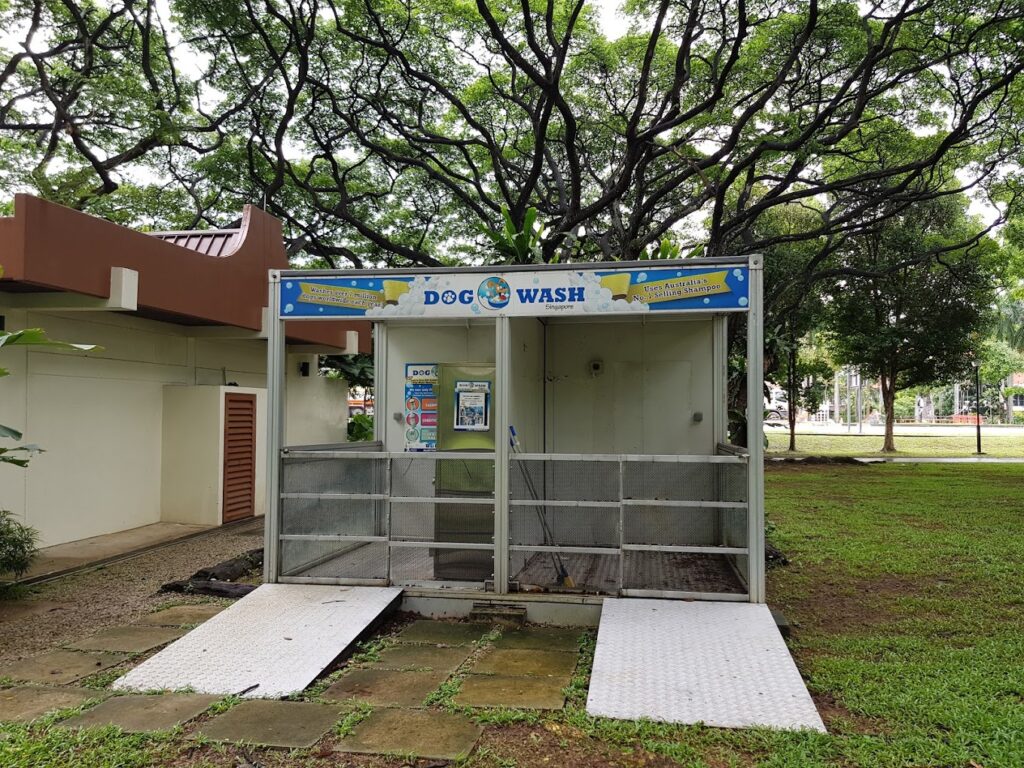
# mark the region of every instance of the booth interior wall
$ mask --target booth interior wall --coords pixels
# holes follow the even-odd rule
[[[711,316],[697,318],[651,322],[635,319],[597,323],[551,322],[546,327],[546,451],[562,454],[709,454],[714,452],[713,384],[714,324]]]
[[[510,423],[516,430],[521,450],[525,452],[542,452],[545,446],[544,423],[545,372],[544,349],[546,328],[538,318],[510,318],[510,377],[509,407]]]
[[[405,398],[405,365],[413,363],[462,363],[493,364],[495,360],[495,331],[493,320],[488,322],[464,322],[457,324],[431,325],[424,323],[409,325],[396,323],[388,326],[387,336],[386,385],[387,391],[384,400],[389,413],[380,413],[376,416],[385,426],[383,437],[387,450],[395,452],[404,450],[405,438],[405,425],[403,420],[393,418],[395,413],[401,414]]]

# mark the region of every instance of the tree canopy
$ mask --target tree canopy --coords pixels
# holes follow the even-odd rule
[[[893,451],[894,398],[896,391],[946,378],[961,376],[982,356],[984,334],[991,320],[997,284],[1002,268],[997,245],[987,238],[966,249],[948,247],[964,240],[963,229],[973,229],[962,201],[949,197],[920,204],[891,219],[874,233],[851,240],[841,257],[858,265],[855,276],[837,279],[827,293],[826,320],[836,357],[879,380],[886,421],[884,451]],[[944,252],[935,262],[917,262],[913,257],[918,252]]]
[[[304,263],[422,265],[479,260],[508,217],[514,230],[525,230],[530,210],[535,218],[539,259],[626,259],[652,252],[668,237],[685,254],[748,253],[813,242],[790,279],[794,285],[863,266],[827,263],[852,236],[874,232],[919,203],[968,192],[991,201],[997,223],[1016,210],[1024,93],[1024,5],[1002,0],[883,0],[870,3],[773,0],[629,0],[621,9],[627,32],[613,39],[603,33],[593,1],[576,0],[246,0],[171,0],[172,17],[161,20],[154,3],[141,0],[35,0],[0,5],[0,23],[9,34],[0,81],[0,181],[6,193],[24,189],[128,224],[183,227],[230,222],[243,202],[259,203],[285,222],[290,253]],[[762,225],[778,209],[806,211],[795,229]],[[877,163],[879,147],[900,147],[891,162]]]

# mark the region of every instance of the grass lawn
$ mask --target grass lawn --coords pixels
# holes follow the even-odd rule
[[[784,428],[766,428],[769,453],[782,455],[863,456],[961,457],[975,455],[976,439],[973,433],[961,435],[911,435],[895,437],[896,454],[880,454],[883,438],[879,435],[838,435],[796,434],[797,453],[788,453],[788,430]],[[990,457],[1024,457],[1024,438],[1019,433],[1011,435],[986,433],[983,426],[983,451]]]
[[[771,539],[793,559],[789,566],[769,572],[769,600],[797,624],[791,646],[831,732],[827,734],[742,731],[592,719],[585,714],[584,703],[593,632],[583,638],[583,657],[564,712],[543,714],[505,709],[477,715],[486,726],[484,737],[466,765],[493,768],[540,765],[575,766],[773,766],[779,768],[822,766],[952,766],[993,768],[1024,765],[1024,469],[1015,465],[786,466],[770,468],[766,480]],[[146,737],[120,735],[110,731],[63,732],[49,720],[29,727],[0,725],[0,766],[245,766],[238,749],[191,742],[181,733]],[[330,736],[313,749],[289,753],[251,749],[246,761],[264,766],[409,765],[405,760],[333,754]],[[430,698],[434,706],[449,706],[458,682],[447,682]]]

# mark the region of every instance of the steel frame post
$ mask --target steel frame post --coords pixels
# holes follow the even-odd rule
[[[280,272],[271,269],[269,276],[268,308],[267,321],[267,456],[266,481],[264,582],[277,583],[280,573],[280,561],[279,540],[281,509],[280,478],[281,472],[281,451],[283,447],[285,402],[285,336],[284,321],[280,319]]]
[[[760,253],[749,256],[749,296],[747,334],[747,426],[748,460],[747,476],[748,486],[747,500],[748,514],[748,593],[750,602],[765,603],[764,513],[763,494],[764,490],[763,405],[763,263]]]
[[[510,415],[510,321],[508,317],[498,316],[495,325],[495,357],[496,377],[494,399],[496,430],[495,434],[494,543],[494,589],[497,594],[508,593],[509,527]]]
[[[374,440],[382,442],[385,452],[387,448],[386,432],[388,423],[387,414],[388,399],[387,394],[387,349],[387,327],[385,323],[373,323],[373,330],[374,412]]]

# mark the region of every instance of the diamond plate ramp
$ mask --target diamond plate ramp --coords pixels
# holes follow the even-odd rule
[[[115,681],[111,688],[123,690],[191,689],[198,693],[227,695],[238,694],[248,698],[279,698],[303,690],[318,674],[349,647],[376,618],[397,601],[401,588],[265,584]]]
[[[667,722],[737,728],[759,726],[788,730],[807,729],[824,732],[824,725],[767,607],[759,604],[673,601],[629,598],[604,600],[587,703],[588,714],[620,719],[648,719]]]

